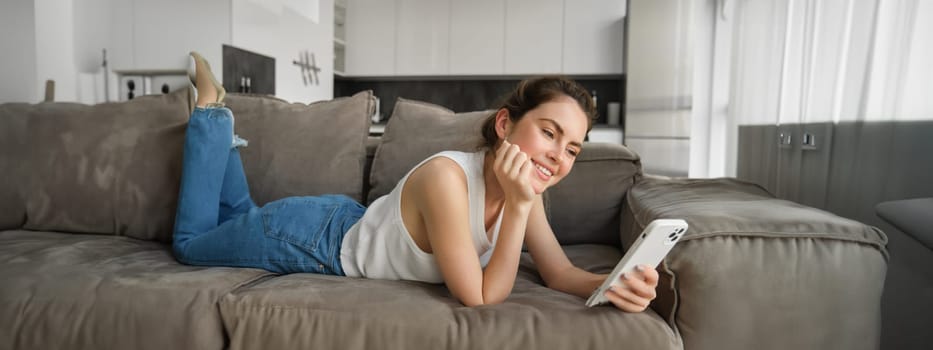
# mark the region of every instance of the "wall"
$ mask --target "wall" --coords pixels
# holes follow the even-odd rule
[[[114,55],[114,48],[112,44],[115,32],[132,34],[128,28],[119,28],[114,20],[114,12],[120,8],[118,4],[128,8],[125,4],[111,0],[73,0],[73,29],[72,33],[74,52],[74,67],[76,74],[75,97],[77,101],[90,104],[105,100],[105,89],[103,69],[103,50],[107,50],[108,59],[112,62]],[[110,86],[115,86],[115,76]],[[111,100],[116,99],[115,92]]]
[[[201,0],[197,1],[175,0],[134,0],[129,13],[119,14],[115,21],[120,21],[128,15],[134,21],[127,24],[132,28],[133,38],[123,38],[114,45],[132,47],[132,57],[114,57],[113,69],[137,69],[186,68],[188,63],[188,52],[192,50],[199,51],[211,64],[213,69],[218,71],[222,70],[221,53],[221,44],[231,42],[230,28],[231,24],[231,6],[229,0]]]
[[[74,0],[86,3],[91,10],[86,16],[100,16],[104,7],[109,8],[109,18],[100,22],[109,22],[106,29],[109,33],[108,52],[109,67],[113,70],[142,69],[185,69],[188,65],[188,53],[193,50],[202,54],[210,63],[214,72],[221,72],[223,67],[221,50],[222,44],[231,42],[231,9],[230,0],[203,0],[195,1],[173,0]],[[162,83],[168,83],[172,89],[187,86],[186,77],[175,77],[153,78],[152,90],[156,92]],[[125,100],[125,81],[118,82],[116,74],[111,74],[110,94],[112,100]],[[100,53],[88,50],[87,54],[95,54],[99,60]]]
[[[36,68],[35,85],[36,96],[40,97],[44,96],[45,80],[50,79],[55,80],[55,99],[65,101],[76,101],[76,78],[74,61],[73,20],[73,2],[69,0],[35,0],[35,34]]]
[[[35,53],[35,21],[33,0],[5,0],[0,5],[0,32],[6,33],[0,36],[0,52],[3,52],[2,64],[0,64],[0,103],[20,101],[36,102],[42,97],[36,93],[37,83],[35,78],[36,72]],[[17,33],[12,36],[8,33]]]
[[[249,0],[232,0],[232,45],[244,49],[276,58],[276,96],[289,101],[305,103],[333,98],[333,36],[334,4],[333,0],[314,0],[320,10],[317,14],[307,10],[308,1],[260,2]],[[314,54],[314,64],[321,69],[317,74],[317,84],[305,83],[301,68],[293,63],[304,50]]]

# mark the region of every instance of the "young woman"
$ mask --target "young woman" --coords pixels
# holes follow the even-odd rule
[[[233,134],[233,115],[222,105],[223,89],[213,77],[205,60],[194,52],[197,105],[190,119],[185,139],[182,181],[174,235],[174,249],[177,259],[185,264],[254,267],[280,273],[307,272],[381,279],[403,279],[445,284],[454,296],[467,306],[499,303],[507,298],[513,287],[524,242],[527,246],[545,283],[551,288],[585,298],[604,281],[607,275],[589,273],[572,265],[562,250],[546,218],[540,194],[569,174],[596,113],[590,95],[575,82],[555,76],[522,81],[508,99],[483,125],[484,150],[472,153],[444,151],[427,158],[402,178],[394,190],[365,208],[346,196],[289,197],[257,207],[250,198],[237,147],[246,143]],[[618,308],[630,312],[642,312],[655,297],[658,274],[652,266],[641,266],[638,272],[623,277],[625,287],[606,292],[609,300]]]

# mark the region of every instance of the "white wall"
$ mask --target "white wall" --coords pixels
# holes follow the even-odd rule
[[[2,55],[0,59],[0,103],[11,102],[36,102],[40,100],[42,95],[37,95],[35,37],[35,25],[34,6],[32,0],[4,0],[0,5],[0,34],[0,51]]]
[[[76,74],[76,100],[81,102],[90,104],[100,102],[105,100],[104,70],[102,66],[103,60],[103,49],[107,50],[108,60],[112,62],[114,55],[112,33],[116,32],[113,19],[116,9],[114,0],[73,0],[73,34],[74,62]],[[125,29],[119,32],[131,32]],[[115,86],[115,79],[111,86]],[[111,100],[116,98],[115,93]]]
[[[234,46],[276,58],[276,96],[289,101],[305,103],[333,98],[333,73],[334,69],[333,30],[334,6],[333,0],[310,0],[298,1],[260,2],[252,0],[232,0],[232,42]],[[301,68],[293,63],[304,50],[314,54],[315,64],[321,69],[318,73],[318,85],[311,84],[306,85],[302,78]],[[316,3],[320,10],[316,15],[306,8],[310,2]]]
[[[220,75],[222,71],[222,44],[231,44],[231,7],[230,0],[133,0],[132,16],[134,20],[131,24],[134,35],[130,43],[121,42],[120,45],[131,45],[133,49],[132,63],[123,61],[114,62],[114,68],[150,69],[177,68],[186,68],[188,63],[188,52],[192,50],[199,51],[210,63],[216,75]]]
[[[55,80],[55,101],[76,101],[77,92],[76,77],[76,70],[74,57],[73,16],[73,0],[35,0],[35,32],[36,66],[36,85],[34,89],[38,97],[44,96],[44,82],[49,79]]]

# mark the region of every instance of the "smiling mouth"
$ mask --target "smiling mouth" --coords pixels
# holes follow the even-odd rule
[[[553,176],[553,172],[549,169],[541,165],[534,161],[532,161],[533,164],[540,174],[543,175],[543,180],[546,180]]]

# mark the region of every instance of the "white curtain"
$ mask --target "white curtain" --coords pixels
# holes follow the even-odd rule
[[[705,52],[712,57],[708,76],[698,78],[697,92],[694,106],[705,106],[695,110],[691,147],[691,177],[736,176],[737,134],[739,125],[858,121],[909,120],[933,119],[933,1],[919,0],[719,0],[708,2],[705,9],[701,6],[698,16],[715,18],[707,22],[711,29],[698,31],[698,57]]]

